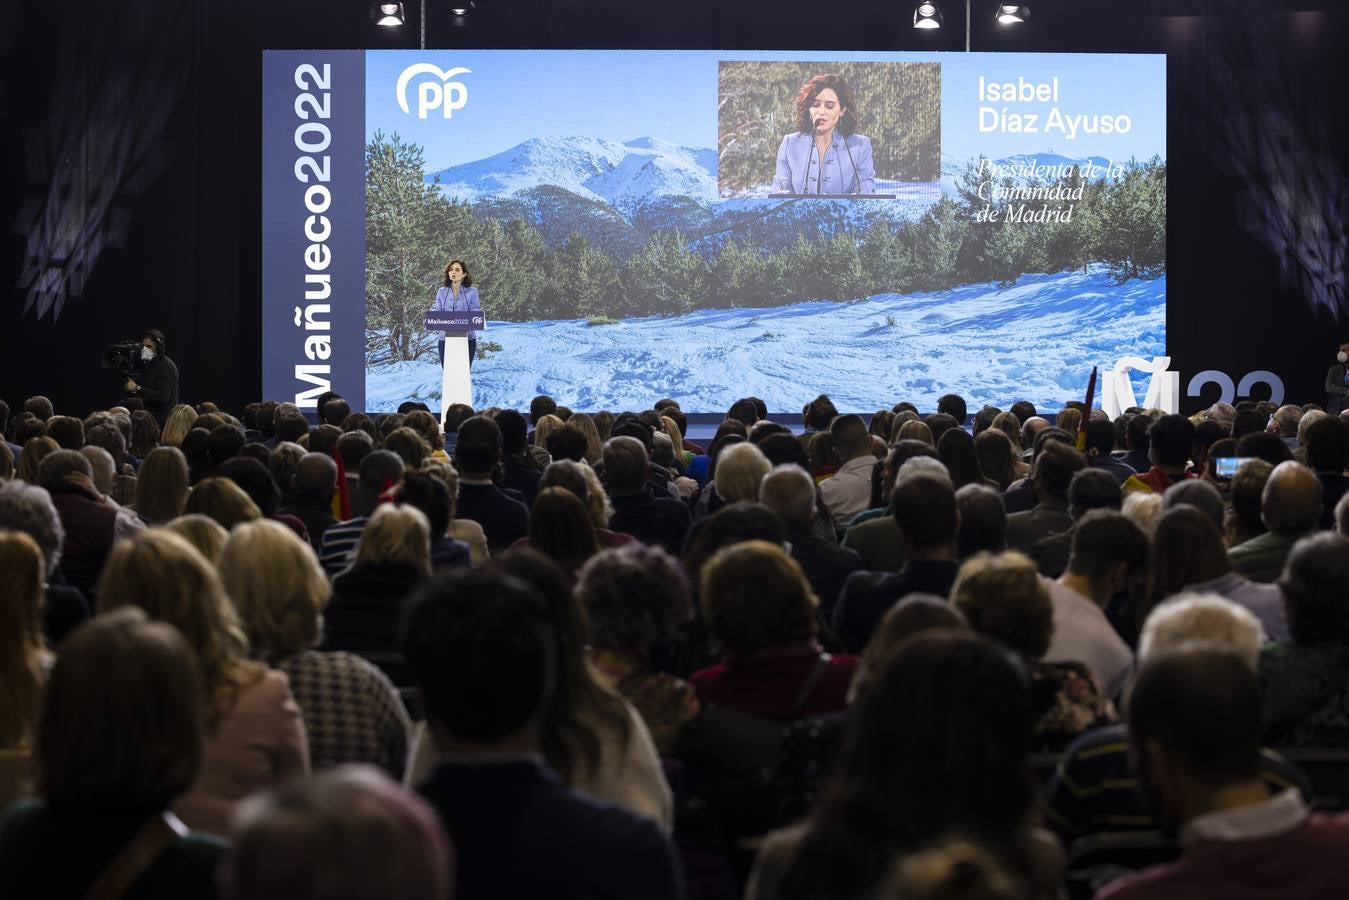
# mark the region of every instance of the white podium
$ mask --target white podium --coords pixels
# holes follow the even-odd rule
[[[426,330],[443,332],[445,336],[444,358],[442,380],[442,403],[440,420],[443,427],[448,408],[456,403],[472,406],[472,390],[468,352],[468,332],[485,328],[485,315],[480,311],[434,311],[426,312],[424,323]]]

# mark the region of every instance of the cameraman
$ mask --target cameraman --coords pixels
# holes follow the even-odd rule
[[[151,329],[144,333],[142,340],[141,357],[144,364],[138,375],[139,381],[129,379],[124,386],[128,393],[142,398],[146,408],[162,427],[169,414],[178,403],[178,385],[179,375],[175,363],[165,355],[165,336],[157,329]]]

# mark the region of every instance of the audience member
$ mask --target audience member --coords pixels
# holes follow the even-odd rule
[[[149,451],[138,471],[133,509],[146,525],[162,525],[175,518],[182,513],[189,492],[189,475],[186,459],[176,446],[160,446]]]
[[[1160,829],[1155,810],[1140,793],[1138,778],[1130,771],[1127,728],[1122,724],[1092,730],[1071,743],[1048,787],[1046,812],[1051,826],[1066,842],[1102,832],[1145,832]],[[1165,601],[1148,616],[1139,644],[1139,662],[1144,663],[1153,656],[1202,644],[1231,652],[1253,671],[1264,637],[1263,629],[1251,613],[1215,594],[1185,593]],[[1310,796],[1310,785],[1298,769],[1276,753],[1266,750],[1261,755],[1261,777],[1272,794],[1294,785]]]
[[[614,531],[632,535],[635,539],[652,546],[659,546],[672,554],[679,553],[691,523],[691,515],[686,504],[669,496],[655,497],[648,486],[649,463],[646,449],[638,439],[624,436],[609,438],[603,448],[603,461],[614,511],[607,526]]]
[[[315,770],[358,761],[377,765],[396,778],[402,777],[407,756],[410,725],[399,694],[386,675],[366,660],[343,651],[321,652],[314,649],[323,635],[323,612],[332,590],[311,548],[281,524],[265,520],[238,525],[230,534],[219,560],[220,578],[239,615],[252,657],[285,673],[303,716],[308,737],[311,764]]]
[[[540,729],[548,698],[553,689],[555,641],[537,590],[505,574],[470,570],[442,576],[424,587],[412,601],[403,647],[423,695],[431,731],[441,755],[437,766],[420,790],[440,816],[458,853],[455,895],[459,900],[486,898],[530,900],[558,892],[560,873],[566,872],[567,893],[577,896],[639,896],[656,900],[683,898],[681,868],[670,843],[656,824],[568,787],[541,758]]]
[[[1030,672],[1034,745],[1038,751],[1061,751],[1074,737],[1092,728],[1115,723],[1117,717],[1112,702],[1102,691],[1090,669],[1078,661],[1049,663],[1042,660],[1050,645],[1054,621],[1054,606],[1046,583],[1040,578],[1029,558],[1009,550],[1003,554],[978,556],[963,563],[949,594],[952,604],[962,612],[974,631],[997,640],[1021,656]]]
[[[1349,490],[1349,478],[1344,473],[1349,467],[1349,422],[1339,417],[1323,416],[1309,425],[1305,433],[1306,465],[1314,471],[1322,487],[1322,514],[1318,526],[1323,529],[1334,528],[1334,511],[1339,501]]]
[[[1271,582],[1278,578],[1292,545],[1301,537],[1314,530],[1321,517],[1321,484],[1312,470],[1291,460],[1277,465],[1270,474],[1261,495],[1261,517],[1268,531],[1229,549],[1228,556],[1233,568],[1255,581]]]
[[[44,639],[42,609],[44,597],[45,568],[42,550],[30,536],[20,531],[0,530],[0,569],[6,576],[0,583],[0,763],[0,809],[29,792],[29,759],[43,688],[53,660]]]
[[[493,471],[501,463],[502,443],[501,432],[495,421],[485,416],[474,416],[461,424],[455,449],[455,463],[460,475],[456,512],[457,517],[473,520],[480,524],[486,536],[489,549],[493,554],[502,552],[518,539],[529,533],[529,510],[519,492],[498,487],[492,480]]]
[[[99,612],[130,606],[139,607],[154,619],[177,627],[195,654],[205,698],[205,740],[201,771],[190,791],[175,804],[176,813],[191,827],[216,834],[229,834],[229,820],[235,805],[254,789],[277,785],[288,777],[309,771],[308,745],[301,713],[289,690],[286,675],[247,659],[247,641],[215,570],[187,541],[161,529],[152,529],[118,544],[110,556],[100,585]]]
[[[184,539],[208,561],[214,565],[218,562],[229,533],[213,519],[201,514],[184,514],[159,527]]]
[[[986,485],[970,484],[961,488],[955,492],[959,526],[956,537],[956,556],[961,561],[982,552],[998,553],[1006,549],[1006,513],[998,492]]]
[[[1262,650],[1259,664],[1265,741],[1277,747],[1349,747],[1349,721],[1344,712],[1349,706],[1349,538],[1333,533],[1321,533],[1296,542],[1278,584],[1284,595],[1289,637]]]
[[[1087,423],[1085,456],[1089,467],[1103,470],[1114,476],[1121,486],[1129,477],[1137,473],[1135,469],[1127,463],[1113,455],[1116,438],[1115,426],[1110,422],[1101,420],[1094,420]]]
[[[1035,793],[1028,765],[1029,733],[1032,703],[1023,668],[1007,652],[975,636],[956,632],[923,634],[901,644],[890,661],[858,697],[834,779],[806,821],[767,836],[745,895],[750,900],[832,897],[841,900],[870,897],[897,857],[954,833],[977,833],[1019,879],[1023,897],[1058,897],[1064,861],[1053,837],[1032,827]],[[960,777],[945,778],[941,772],[960,772]],[[921,733],[911,725],[923,722]]]
[[[1216,594],[1246,609],[1256,616],[1271,640],[1285,640],[1289,637],[1282,593],[1276,585],[1255,582],[1233,569],[1223,546],[1220,532],[1209,516],[1189,504],[1179,504],[1165,512],[1159,520],[1152,544],[1149,582],[1144,613],[1181,591]]]
[[[338,472],[336,462],[328,454],[311,452],[301,456],[295,469],[294,477],[284,505],[279,508],[280,513],[298,518],[304,526],[315,554],[321,553],[324,534],[332,526],[338,524],[332,513],[332,500],[336,487]]]
[[[1009,512],[1007,524],[1007,544],[1010,549],[1026,551],[1037,541],[1051,534],[1064,531],[1072,526],[1073,520],[1068,511],[1068,489],[1074,474],[1086,466],[1082,456],[1066,443],[1057,441],[1047,441],[1034,459],[1031,481],[1036,501],[1033,508],[1020,512]]]
[[[1150,471],[1152,464],[1150,457],[1151,445],[1150,433],[1154,420],[1146,414],[1135,414],[1130,417],[1126,425],[1126,444],[1127,452],[1121,459],[1141,475]]]
[[[263,517],[257,505],[239,485],[229,478],[213,476],[202,480],[190,492],[184,504],[183,513],[204,515],[214,520],[227,530],[239,523],[258,519]]]
[[[1060,577],[1066,569],[1071,545],[1077,525],[1085,514],[1096,509],[1119,511],[1122,507],[1122,495],[1119,483],[1110,472],[1089,467],[1074,472],[1068,487],[1068,514],[1072,522],[1071,527],[1036,540],[1027,551],[1043,575],[1052,579]]]
[[[397,657],[398,633],[407,599],[431,573],[429,524],[425,514],[411,505],[394,506],[386,504],[376,509],[362,531],[351,566],[334,577],[332,598],[323,615],[324,636],[323,649],[346,650],[371,659],[400,687],[411,686],[412,678],[402,660]]]
[[[38,471],[38,479],[42,488],[47,491],[60,517],[64,535],[60,559],[60,567],[64,580],[87,596],[92,595],[115,539],[129,534],[131,529],[125,528],[131,517],[119,517],[117,509],[106,504],[93,485],[91,467],[87,459],[77,450],[61,449],[50,453],[42,461]]]
[[[1017,450],[1005,432],[994,427],[982,432],[974,438],[974,447],[979,467],[982,473],[999,492],[1004,491],[1020,476],[1016,463]]]
[[[1151,540],[1163,511],[1163,503],[1162,494],[1138,491],[1129,493],[1125,496],[1121,509],[1122,515],[1134,522]]]
[[[1198,478],[1176,483],[1163,494],[1163,512],[1178,505],[1185,504],[1195,507],[1209,517],[1221,532],[1225,513],[1224,501],[1220,492],[1211,482]]]
[[[835,418],[829,427],[834,449],[840,462],[837,472],[820,483],[820,494],[836,528],[845,528],[856,514],[869,506],[871,470],[875,460],[871,453],[870,437],[860,416],[849,414]]]
[[[850,574],[862,568],[862,557],[857,551],[821,538],[813,532],[812,525],[816,516],[816,485],[806,470],[796,464],[779,465],[761,479],[759,501],[776,513],[786,527],[791,556],[800,565],[820,602],[822,619],[829,622],[843,586]]]
[[[189,832],[168,809],[198,781],[203,762],[202,683],[192,651],[176,629],[161,623],[148,623],[140,610],[122,609],[83,627],[64,644],[47,684],[36,742],[37,797],[14,804],[0,820],[0,874],[7,897],[216,897],[215,875],[225,844],[216,837]]]
[[[1085,664],[1109,697],[1119,696],[1132,666],[1133,654],[1106,617],[1105,610],[1115,596],[1132,588],[1137,592],[1147,578],[1149,543],[1141,530],[1121,514],[1112,510],[1098,509],[1087,513],[1075,527],[1066,571],[1048,586],[1053,607],[1053,636],[1043,659],[1049,663],[1079,662]]]
[[[402,479],[405,468],[402,459],[390,451],[378,450],[365,455],[360,464],[358,488],[351,497],[353,517],[329,526],[326,530],[321,544],[320,561],[326,573],[333,578],[350,564],[361,535],[373,512]]]
[[[903,544],[905,563],[898,573],[863,571],[853,573],[846,582],[832,617],[833,630],[849,651],[860,652],[886,611],[904,596],[916,592],[946,596],[956,575],[957,568],[955,543],[960,524],[954,491],[949,481],[925,473],[906,477],[902,471],[892,496],[893,515]]]
[[[823,653],[815,637],[817,601],[799,565],[780,546],[756,539],[725,547],[710,558],[700,572],[699,596],[706,627],[723,651],[723,661],[695,673],[690,679],[701,702],[785,723],[803,715],[816,715],[844,708],[857,657]]]
[[[652,652],[677,640],[680,626],[693,616],[688,584],[678,563],[662,550],[638,545],[602,551],[583,566],[577,577],[576,594],[588,616],[592,630],[588,659],[641,716],[651,734],[656,750],[663,756],[670,754],[681,727],[698,713],[700,706],[695,689],[684,679],[655,668]]]
[[[221,875],[222,893],[231,900],[292,900],[301,896],[329,900],[382,900],[391,896],[411,900],[443,900],[453,896],[453,851],[438,819],[426,802],[400,788],[379,771],[365,766],[347,766],[317,775],[311,782],[298,781],[249,800],[240,810],[230,852]]]
[[[1144,664],[1131,690],[1128,715],[1130,745],[1141,787],[1158,808],[1163,819],[1179,829],[1183,850],[1180,860],[1113,883],[1098,895],[1103,900],[1223,897],[1235,900],[1268,896],[1271,889],[1286,897],[1338,897],[1342,855],[1349,846],[1349,817],[1312,814],[1296,790],[1289,789],[1271,797],[1260,777],[1260,698],[1257,677],[1240,658],[1225,650],[1198,648],[1155,656]]]
[[[903,544],[889,501],[900,471],[908,460],[916,456],[924,456],[936,461],[936,450],[930,445],[918,440],[904,439],[893,446],[885,463],[882,481],[882,495],[886,502],[879,515],[864,521],[855,521],[849,527],[842,541],[843,546],[855,550],[861,555],[864,569],[875,571],[898,572],[904,563]]]

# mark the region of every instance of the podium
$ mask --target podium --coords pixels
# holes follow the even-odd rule
[[[472,391],[468,353],[468,332],[485,329],[485,316],[480,310],[466,311],[447,311],[433,310],[425,313],[424,326],[427,331],[443,332],[445,336],[444,360],[442,378],[442,404],[440,420],[443,428],[447,409],[453,404],[460,403],[472,406]]]

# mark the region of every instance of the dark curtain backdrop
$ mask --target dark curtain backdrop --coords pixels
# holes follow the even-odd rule
[[[0,33],[0,225],[0,323],[0,395],[15,405],[34,392],[48,393],[60,410],[82,413],[116,399],[117,378],[98,366],[101,347],[155,326],[164,329],[182,373],[183,399],[212,399],[235,410],[260,392],[260,52],[267,48],[417,47],[419,2],[407,3],[408,25],[396,33],[374,27],[364,0],[125,0],[117,3],[71,0],[60,4],[14,4]],[[1005,30],[993,24],[991,0],[978,0],[971,33],[975,50],[1082,52],[1163,52],[1168,55],[1169,179],[1169,347],[1184,384],[1197,371],[1216,368],[1237,380],[1248,371],[1267,368],[1282,376],[1293,400],[1320,399],[1321,380],[1349,326],[1345,281],[1349,195],[1349,103],[1341,86],[1349,81],[1349,13],[1338,0],[1142,0],[1039,0],[1027,27]],[[915,33],[908,0],[841,0],[825,10],[805,0],[748,0],[699,6],[610,0],[482,0],[470,26],[453,28],[439,0],[428,0],[427,47],[927,49],[958,51],[964,47],[963,9],[946,0],[946,29]]]

